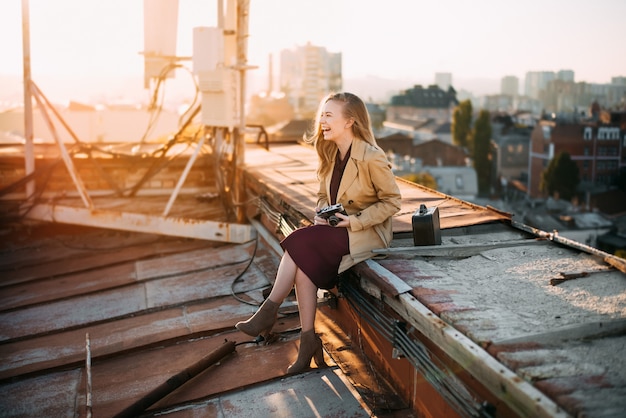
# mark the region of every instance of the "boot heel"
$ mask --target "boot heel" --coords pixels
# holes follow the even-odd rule
[[[314,333],[314,329],[304,332],[300,335],[300,345],[296,362],[290,365],[287,370],[287,374],[297,373],[310,368],[311,359],[313,358],[318,367],[323,365],[326,366],[323,355],[323,347],[320,338]]]
[[[327,365],[325,362],[324,358],[324,354],[322,346],[320,341],[320,345],[316,350],[313,357],[315,363],[318,368],[321,367],[327,367]]]

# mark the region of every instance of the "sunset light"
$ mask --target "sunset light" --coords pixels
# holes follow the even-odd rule
[[[571,69],[575,71],[577,81],[604,83],[626,71],[626,51],[624,46],[622,17],[626,15],[626,3],[618,0],[599,0],[591,10],[588,2],[556,0],[547,2],[535,0],[520,3],[489,0],[476,3],[454,0],[432,2],[408,0],[375,1],[371,0],[250,0],[248,62],[259,69],[250,72],[249,94],[266,88],[269,54],[277,56],[281,50],[311,43],[342,54],[344,85],[349,89],[353,81],[369,77],[390,81],[390,89],[421,83],[431,83],[436,72],[453,73],[456,89],[480,89],[479,94],[497,93],[500,78],[510,74],[523,78],[527,71]],[[29,0],[32,76],[50,96],[59,100],[95,100],[99,97],[145,99],[142,83],[131,81],[132,76],[140,80],[143,70],[143,0],[86,1],[82,0]],[[6,85],[11,80],[20,80],[22,68],[21,0],[5,0],[0,5],[0,83],[0,101],[22,97],[19,85]],[[190,56],[192,49],[192,31],[195,26],[216,26],[216,0],[179,0],[177,51],[178,56]],[[179,81],[183,90],[189,87],[182,73]]]

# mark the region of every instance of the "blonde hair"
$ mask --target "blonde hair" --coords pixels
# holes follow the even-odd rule
[[[363,140],[372,145],[377,146],[374,134],[371,126],[370,119],[365,103],[357,96],[351,93],[344,92],[342,93],[332,93],[326,96],[320,103],[315,121],[311,132],[304,136],[304,141],[315,146],[320,160],[317,173],[319,179],[323,178],[332,168],[331,164],[335,157],[337,150],[337,145],[333,142],[324,140],[320,122],[324,107],[327,102],[332,101],[342,104],[342,115],[347,119],[351,119],[354,121],[351,127],[354,137],[359,140]]]

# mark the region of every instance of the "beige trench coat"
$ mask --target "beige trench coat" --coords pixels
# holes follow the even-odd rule
[[[352,145],[350,159],[347,164],[337,193],[337,202],[343,205],[350,219],[350,226],[348,230],[350,254],[343,257],[339,269],[339,274],[357,263],[370,258],[374,255],[371,250],[378,248],[387,248],[390,244],[393,236],[392,225],[392,216],[401,209],[401,195],[389,162],[384,152],[379,148],[371,145],[361,139],[354,139]],[[320,188],[318,194],[317,207],[322,208],[329,205],[331,171],[320,183]]]

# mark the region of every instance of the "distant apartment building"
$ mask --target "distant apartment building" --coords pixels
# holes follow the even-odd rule
[[[435,73],[435,85],[436,85],[440,88],[445,91],[447,91],[452,84],[452,75],[451,73],[447,73],[439,72],[440,73]]]
[[[556,79],[559,80],[567,82],[574,82],[575,76],[575,75],[574,71],[570,70],[559,70],[556,75]]]
[[[515,97],[513,107],[515,113],[523,112],[527,112],[531,117],[535,118],[539,118],[544,110],[543,103],[538,99],[534,99],[527,96],[521,96]]]
[[[500,91],[501,95],[506,95],[516,97],[519,95],[519,78],[515,76],[506,76],[501,79],[501,86]]]
[[[603,120],[571,121],[549,120],[541,120],[532,131],[531,138],[528,189],[531,198],[543,197],[540,187],[541,176],[553,157],[562,152],[567,152],[573,161],[578,165],[582,187],[587,190],[607,188],[615,183],[621,169],[626,168],[626,112],[611,112],[609,117]]]
[[[540,99],[540,94],[546,87],[548,83],[556,78],[556,74],[552,71],[533,71],[531,72],[527,72],[525,78],[524,91],[526,96],[536,99]]]
[[[416,85],[400,94],[393,96],[387,109],[387,121],[392,123],[409,124],[421,121],[433,120],[439,122],[451,122],[453,113],[455,108],[459,103],[456,97],[456,92],[452,86],[445,90],[435,85],[431,85],[426,88],[420,85]]]
[[[572,81],[567,81],[559,79],[556,79],[549,82],[539,94],[540,99],[544,106],[543,110],[547,113],[560,113],[564,112],[571,113],[579,113],[579,98],[577,92],[576,84]],[[590,103],[588,103],[583,107],[588,107]]]
[[[313,116],[322,98],[330,92],[334,91],[338,92],[342,90],[342,54],[328,52],[325,48],[309,44],[289,50],[280,51],[280,69],[279,82],[281,91],[285,94],[293,108],[297,118],[305,118]]]
[[[500,94],[498,95],[488,95],[483,97],[482,104],[481,108],[487,110],[491,112],[508,112],[512,113],[515,109],[515,101],[514,96],[507,94]]]
[[[612,77],[611,80],[611,84],[613,85],[617,85],[626,86],[626,76],[620,76],[616,77]]]
[[[624,108],[626,101],[626,84],[622,85],[618,84],[603,84],[567,81],[557,79],[548,83],[544,90],[540,94],[540,98],[544,106],[545,113],[576,113],[582,116],[587,116],[586,111],[595,101],[603,108]]]

